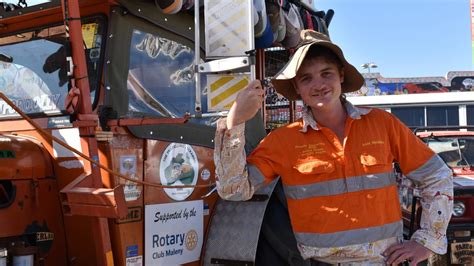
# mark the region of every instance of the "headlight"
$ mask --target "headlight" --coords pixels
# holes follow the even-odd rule
[[[460,201],[455,201],[453,205],[453,216],[458,217],[462,216],[465,212],[465,205]]]

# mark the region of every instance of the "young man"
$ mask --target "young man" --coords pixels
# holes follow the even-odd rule
[[[300,97],[306,106],[301,120],[276,130],[269,134],[246,159],[244,151],[244,122],[253,117],[261,106],[263,91],[259,81],[254,81],[238,95],[227,118],[219,120],[216,135],[215,159],[218,190],[221,197],[228,200],[247,200],[261,186],[280,176],[285,190],[292,227],[302,256],[326,263],[396,264],[406,261],[413,265],[428,258],[432,251],[443,255],[447,250],[446,230],[452,211],[452,179],[451,172],[444,162],[392,115],[379,109],[357,108],[346,101],[342,93],[358,90],[363,85],[364,79],[356,69],[346,61],[340,48],[331,42],[326,36],[310,30],[301,32],[301,43],[288,63],[272,81],[276,90],[292,101]],[[398,162],[406,176],[415,182],[421,191],[423,211],[420,229],[415,233],[410,241],[402,242],[402,223],[396,183],[392,165],[394,161]]]

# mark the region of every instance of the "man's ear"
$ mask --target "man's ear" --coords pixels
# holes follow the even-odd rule
[[[340,77],[341,85],[344,81],[344,68],[341,68],[340,73]]]

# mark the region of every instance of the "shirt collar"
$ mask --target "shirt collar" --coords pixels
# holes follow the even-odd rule
[[[319,128],[316,121],[313,116],[311,110],[311,108],[305,105],[303,108],[302,113],[303,125],[301,129],[300,128],[300,132],[306,133],[309,126],[315,130],[319,130]],[[349,117],[353,119],[360,119],[362,115],[366,115],[373,109],[369,108],[357,107],[353,105],[348,101],[344,104],[345,108]]]

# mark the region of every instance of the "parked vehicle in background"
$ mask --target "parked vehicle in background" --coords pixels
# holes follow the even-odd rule
[[[403,92],[404,94],[425,93],[448,92],[450,91],[440,83],[438,82],[428,82],[426,83],[410,83],[404,84],[403,88]]]
[[[447,255],[441,258],[437,258],[442,260],[437,262],[442,265],[451,264],[463,264],[472,265],[474,262],[474,126],[458,126],[454,127],[433,127],[415,128],[414,133],[420,138],[433,150],[440,156],[453,171],[454,195],[454,205],[452,217],[447,232],[449,242]],[[399,177],[400,197],[405,228],[405,234],[407,238],[419,227],[422,209],[418,199],[418,191],[415,185],[409,180],[400,174]]]

